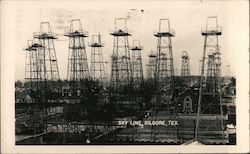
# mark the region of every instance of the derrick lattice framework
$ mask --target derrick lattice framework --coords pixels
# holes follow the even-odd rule
[[[183,53],[181,57],[182,59],[181,74],[181,76],[190,76],[190,60],[189,62],[190,58],[187,51],[183,51]]]
[[[38,96],[40,95],[38,88],[39,88],[38,75],[38,48],[42,46],[37,44],[39,43],[33,43],[33,40],[28,40],[27,47],[25,50],[26,52],[25,71],[25,82],[28,83],[30,91],[28,92],[31,97],[31,102],[35,104],[32,114],[30,114],[32,124],[33,134],[36,134],[40,132],[38,128],[37,121],[42,122],[42,119],[39,117],[45,117],[45,115],[40,116],[39,110],[42,109],[42,100],[46,100],[44,99],[40,99],[42,98]]]
[[[141,104],[142,102],[142,91],[144,82],[143,73],[142,61],[141,52],[143,49],[141,45],[139,40],[134,40],[133,43],[133,47],[131,48],[132,56],[131,60],[132,64],[132,81],[133,91],[137,104]]]
[[[59,81],[60,79],[58,68],[56,53],[54,45],[54,40],[57,39],[57,34],[52,33],[49,22],[41,22],[40,29],[39,33],[34,33],[34,42],[38,42],[32,45],[32,48],[36,50],[37,52],[35,75],[36,76],[35,83],[35,100],[36,104],[33,110],[32,118],[31,118],[34,123],[34,134],[39,133],[43,127],[43,131],[47,131],[47,127],[48,109],[50,103],[58,102],[60,96],[60,92],[61,86]],[[55,114],[54,112],[50,114]]]
[[[25,48],[26,53],[25,68],[25,80],[26,82],[30,82],[30,88],[32,89],[33,85],[32,87],[33,82],[37,81],[37,55],[38,57],[37,52],[37,46],[36,48],[34,43],[33,45],[33,40],[28,40],[27,44],[27,48]]]
[[[226,71],[225,75],[226,77],[230,77],[231,73],[230,72],[230,65],[226,65]]]
[[[154,32],[154,36],[156,36],[158,40],[157,44],[156,67],[155,72],[156,87],[157,103],[164,106],[168,113],[170,112],[170,107],[172,103],[173,106],[172,99],[174,87],[174,66],[173,62],[172,45],[171,37],[175,37],[175,33],[174,30],[170,28],[170,24],[169,19],[160,19],[159,23],[159,27],[158,31]]]
[[[141,89],[141,87],[143,83],[143,70],[142,63],[141,52],[143,49],[140,44],[140,41],[138,40],[134,40],[133,43],[133,47],[131,48],[132,56],[132,71],[133,87],[136,89]]]
[[[126,19],[124,18],[116,18],[115,21],[115,30],[110,34],[115,37],[114,38],[113,47],[113,52],[111,58],[112,58],[111,71],[111,83],[110,81],[111,89],[111,101],[116,102],[118,101],[118,96],[122,96],[118,94],[120,93],[123,96],[127,98],[128,98],[128,95],[131,91],[129,87],[130,87],[132,76],[129,47],[128,36],[130,36],[126,24]],[[124,100],[121,97],[120,101]]]
[[[169,116],[174,120],[176,119],[175,110],[175,105],[173,97],[174,89],[174,68],[173,61],[172,46],[171,37],[175,37],[175,33],[174,30],[170,28],[170,24],[169,19],[160,19],[159,24],[159,28],[158,30],[154,32],[154,36],[156,36],[158,40],[157,43],[156,64],[155,73],[155,92],[152,100],[153,108],[153,115],[152,120],[157,120],[158,118],[159,113]],[[168,135],[168,138],[177,141],[177,128],[175,127],[166,127],[166,131],[164,133]],[[152,126],[151,131],[151,138],[154,140],[158,138],[156,137],[157,131],[153,128],[158,126],[156,126]]]
[[[201,137],[202,138],[210,139],[211,133],[216,131],[218,140],[225,144],[226,138],[224,131],[223,112],[222,108],[221,85],[221,60],[220,56],[221,54],[220,50],[218,37],[222,34],[222,28],[218,26],[217,16],[212,16],[207,18],[207,22],[206,29],[202,30],[202,34],[205,38],[204,45],[203,57],[201,63],[202,63],[201,68],[201,74],[199,86],[199,93],[198,104],[197,117],[196,126],[195,137],[198,141]],[[216,116],[216,119],[213,118],[205,120],[202,118],[204,114],[206,115],[210,115],[211,117]]]
[[[70,28],[69,31],[64,34],[65,36],[69,38],[69,43],[68,62],[67,79],[69,82],[72,95],[72,97],[77,97],[81,96],[82,91],[80,90],[82,89],[81,85],[81,81],[89,78],[89,73],[88,64],[85,46],[84,38],[88,36],[88,32],[82,30],[82,26],[80,21],[79,19],[78,19],[71,20]]]
[[[155,78],[155,74],[156,62],[156,54],[152,51],[151,51],[148,56],[149,60],[148,59],[147,70],[147,78],[150,79],[154,79]]]
[[[57,35],[53,33],[52,33],[49,22],[41,22],[40,31],[41,32],[35,33],[34,34],[34,38],[38,43],[32,45],[37,48],[37,74],[38,88],[38,92],[40,92],[39,96],[41,97],[43,101],[52,100],[52,99],[56,99],[56,93],[59,93],[58,80],[60,79],[57,61],[56,53],[54,45],[54,40],[57,39]]]
[[[93,80],[97,80],[98,81],[101,83],[105,82],[105,77],[106,79],[105,72],[103,57],[102,48],[104,46],[102,42],[101,41],[101,36],[99,35],[93,35],[92,38],[92,42],[89,43],[89,45],[91,48],[91,60],[90,71],[90,75]]]
[[[207,67],[207,71],[206,80],[207,84],[206,87],[208,91],[213,92],[218,92],[218,91],[220,87],[220,79],[219,79],[221,75],[221,61],[220,54],[221,54],[218,50],[217,52],[213,52],[208,54]]]

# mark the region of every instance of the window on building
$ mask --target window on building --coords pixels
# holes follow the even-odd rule
[[[183,113],[191,114],[193,112],[192,107],[192,100],[190,96],[186,96],[184,99],[183,104]]]

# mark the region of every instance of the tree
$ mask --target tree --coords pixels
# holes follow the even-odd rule
[[[21,87],[23,87],[23,83],[19,80],[15,82],[15,87],[23,88]]]

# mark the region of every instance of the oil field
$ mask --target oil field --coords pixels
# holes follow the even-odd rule
[[[152,35],[157,41],[155,51],[144,51],[142,42],[138,40],[129,41],[131,34],[126,18],[114,18],[114,29],[108,34],[113,40],[113,46],[112,55],[107,59],[103,58],[105,43],[101,34],[89,35],[87,31],[83,31],[80,19],[72,19],[68,30],[63,32],[63,37],[67,39],[68,46],[67,79],[62,81],[59,73],[56,48],[54,43],[58,38],[58,34],[54,34],[49,22],[41,22],[39,32],[31,32],[34,37],[27,41],[27,46],[22,52],[26,53],[25,70],[25,82],[15,81],[15,125],[16,145],[83,145],[87,144],[102,145],[125,145],[129,144],[138,145],[180,145],[195,141],[208,145],[236,145],[236,106],[235,102],[236,96],[236,77],[230,74],[230,65],[227,65],[227,75],[222,75],[221,71],[222,61],[219,40],[223,34],[217,20],[217,16],[209,16],[206,24],[200,35],[204,40],[199,75],[192,75],[190,64],[191,57],[188,51],[182,51],[182,56],[175,59],[181,63],[180,74],[176,73],[173,60],[172,39],[179,39],[175,35],[175,31],[171,25],[170,19],[166,18],[160,19],[157,30],[152,31]],[[147,64],[143,65],[142,54],[148,54]],[[91,59],[87,58],[86,48],[91,50]],[[91,42],[85,41],[88,36]],[[111,70],[107,69],[109,64]]]

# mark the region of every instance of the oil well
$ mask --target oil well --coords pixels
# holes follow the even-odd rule
[[[22,145],[47,144],[45,145],[84,144],[154,144],[177,145],[192,141],[198,141],[203,144],[235,144],[235,133],[228,133],[228,125],[236,125],[235,106],[235,78],[228,73],[225,77],[221,75],[221,53],[219,43],[219,36],[222,35],[222,30],[219,26],[216,16],[208,17],[206,28],[202,30],[201,34],[204,38],[204,42],[200,70],[200,74],[196,76],[191,74],[190,62],[191,58],[188,51],[175,51],[171,40],[177,38],[168,18],[160,19],[158,29],[153,31],[152,35],[157,41],[156,50],[148,53],[144,50],[142,40],[133,40],[130,47],[128,38],[133,37],[125,18],[115,18],[114,29],[109,33],[113,39],[112,54],[109,60],[102,58],[105,51],[102,35],[96,33],[90,37],[91,41],[85,46],[86,38],[90,35],[84,30],[80,20],[76,19],[70,21],[69,30],[63,32],[63,37],[68,38],[68,55],[67,80],[60,79],[56,52],[54,42],[59,36],[53,33],[48,22],[41,22],[40,31],[33,34],[33,39],[28,41],[25,51],[26,56],[25,67],[25,82],[20,90],[16,90],[15,114],[16,122],[16,145]],[[180,76],[175,74],[174,59],[175,52],[183,52],[179,60],[181,64],[181,71]],[[147,64],[143,64],[142,54],[148,54]],[[91,52],[90,66],[89,67],[87,56],[88,48]],[[109,64],[111,71],[107,70]],[[16,89],[21,88],[16,85]],[[229,64],[227,67],[229,72]]]

